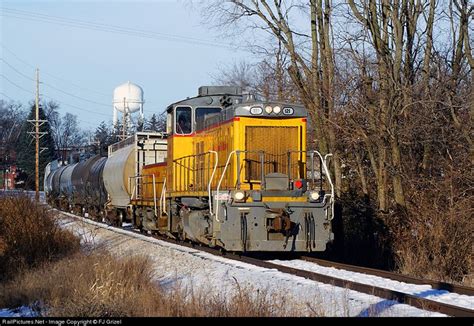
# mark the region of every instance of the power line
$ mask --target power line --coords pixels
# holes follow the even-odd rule
[[[12,81],[8,78],[2,74],[0,74],[1,78],[2,77],[11,84],[24,91],[30,94],[30,95],[34,95],[34,93],[30,92],[32,91],[26,89],[21,86],[20,86]]]
[[[7,61],[2,58],[0,58],[0,60],[8,66],[13,70],[22,76],[32,81],[36,81],[34,79],[24,74],[18,70],[13,66],[7,62]]]
[[[62,90],[58,88],[47,83],[43,82],[44,85],[72,97],[85,101],[98,105],[104,106],[106,107],[110,107],[110,105],[102,103],[101,103],[84,98],[70,93]]]
[[[110,105],[105,104],[93,101],[67,92],[56,87],[44,82],[41,83],[51,88],[70,96],[85,101],[98,105],[109,107]],[[0,58],[1,62],[2,61],[7,65],[13,70],[23,77],[30,80],[35,81],[35,80],[31,78],[24,74],[6,61],[2,58]]]
[[[39,13],[21,10],[9,8],[2,8],[3,12],[0,14],[7,17],[23,19],[29,19],[49,23],[64,25],[71,27],[96,30],[101,31],[142,37],[156,39],[161,39],[178,42],[182,42],[231,49],[236,51],[236,47],[230,44],[217,42],[185,36],[173,34],[162,33],[146,30],[108,24],[98,23],[87,21],[43,14]]]
[[[55,102],[64,107],[70,107],[86,112],[98,115],[107,116],[105,117],[110,117],[109,115],[93,111],[92,111],[82,108],[66,103],[57,100],[49,96],[45,95],[42,97],[47,98]],[[1,78],[2,77],[11,84],[20,89],[26,92],[31,95],[35,94],[31,92],[17,84],[12,81],[8,78],[2,74],[0,74]],[[34,81],[35,80],[27,77],[19,71],[12,66],[7,63],[10,67],[11,68],[24,77],[30,79]],[[81,119],[77,119],[77,120],[90,125],[95,126],[97,126],[96,125],[88,121],[83,120]],[[16,101],[14,99],[2,92],[0,92],[0,94],[4,96],[12,101]],[[3,60],[5,63],[7,62]]]
[[[14,102],[15,100],[10,97],[4,93],[2,92],[0,92],[0,94],[12,101]]]
[[[59,22],[57,21],[33,17],[26,17],[16,16],[5,13],[0,12],[0,16],[19,19],[30,21],[35,21],[71,27],[86,29],[96,31],[106,32],[118,34],[131,36],[135,36],[157,40],[164,40],[184,43],[189,44],[208,46],[212,47],[225,48],[233,51],[238,50],[246,51],[245,49],[241,48],[232,47],[231,45],[219,45],[215,43],[208,43],[203,41],[183,40],[176,39],[168,37],[150,35],[150,34],[129,31],[125,31],[110,29],[103,28],[92,26],[83,25],[79,25],[72,23]]]
[[[60,101],[59,101],[56,99],[46,95],[43,95],[43,97],[48,98],[53,101],[57,102],[60,105],[73,108],[86,112],[91,113],[97,115],[105,116],[110,117],[110,115],[98,112],[85,109],[71,104]]]
[[[98,94],[104,96],[108,97],[111,95],[94,90],[83,87],[63,78],[56,76],[48,72],[44,71],[42,73],[47,75],[58,80],[69,83],[70,84],[77,88]],[[36,67],[22,59],[11,50],[5,46],[2,42],[0,42],[0,46],[9,53],[20,62],[34,69]]]
[[[97,115],[100,115],[109,117],[109,115],[85,109],[68,103],[63,102],[49,96],[43,94],[43,97],[54,101],[63,106],[74,108],[79,110]],[[2,74],[0,74],[0,77],[2,77],[11,84],[23,91],[26,92],[31,95],[34,95],[34,93],[26,89],[12,81],[8,78]]]

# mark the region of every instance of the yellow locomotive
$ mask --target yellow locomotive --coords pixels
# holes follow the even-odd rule
[[[306,150],[307,110],[300,105],[278,102],[261,101],[248,94],[242,94],[240,87],[216,86],[204,86],[199,88],[199,95],[171,104],[167,109],[167,155],[166,162],[144,165],[138,174],[130,179],[131,198],[129,206],[134,224],[145,230],[156,231],[181,239],[188,239],[211,246],[217,246],[229,251],[324,251],[328,242],[333,238],[331,223],[334,213],[334,191],[327,164],[328,155]]]

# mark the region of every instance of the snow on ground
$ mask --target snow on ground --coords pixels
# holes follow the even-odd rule
[[[36,317],[37,315],[30,307],[24,306],[23,306],[13,309],[0,309],[0,317],[8,317],[12,318],[17,317]]]
[[[321,266],[315,263],[302,260],[294,260],[288,261],[276,260],[272,260],[268,262],[294,268],[310,271],[343,279],[380,287],[418,296],[432,300],[466,308],[474,310],[474,296],[463,295],[449,292],[450,291],[433,289],[430,285],[419,285],[407,283],[376,276],[328,267]]]
[[[163,287],[168,288],[178,285],[197,291],[201,290],[211,294],[230,294],[237,290],[237,286],[248,291],[258,292],[265,292],[272,297],[284,300],[284,304],[303,315],[316,312],[326,316],[445,316],[441,314],[427,311],[374,296],[280,272],[276,270],[263,268],[213,255],[197,250],[172,244],[139,234],[132,233],[85,219],[78,218],[66,213],[70,217],[63,217],[61,222],[63,227],[71,230],[81,237],[84,245],[92,245],[105,248],[114,254],[125,256],[136,255],[144,255],[150,257],[155,270],[155,278]]]

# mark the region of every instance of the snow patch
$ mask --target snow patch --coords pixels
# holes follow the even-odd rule
[[[22,306],[17,308],[11,309],[0,309],[0,317],[11,317],[9,318],[18,317],[36,317],[38,316],[36,312],[31,308],[27,306]]]
[[[115,255],[127,257],[134,255],[147,256],[152,262],[154,269],[154,280],[162,285],[165,290],[178,286],[193,292],[201,290],[210,295],[216,295],[229,297],[241,288],[253,294],[260,293],[265,293],[271,298],[283,298],[285,307],[301,316],[315,315],[335,316],[445,316],[441,314],[422,310],[408,305],[386,300],[378,297],[280,272],[274,269],[268,269],[214,255],[191,248],[184,247],[113,227],[103,225],[86,219],[74,217],[76,221],[62,225],[81,236],[85,242],[91,242],[108,250]]]
[[[449,304],[474,310],[474,296],[465,295],[454,293],[444,290],[433,289],[430,285],[422,285],[406,283],[382,277],[328,267],[322,266],[315,263],[302,260],[293,260],[289,261],[277,260],[272,260],[271,263],[309,271],[356,282],[370,285],[410,294],[435,301]]]

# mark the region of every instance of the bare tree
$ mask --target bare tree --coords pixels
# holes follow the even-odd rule
[[[252,64],[245,61],[241,61],[228,66],[220,67],[218,73],[213,77],[216,83],[224,85],[233,85],[242,87],[243,91],[257,94],[269,101],[274,100],[282,101],[301,102],[298,95],[298,90],[296,90],[292,81],[288,73],[288,57],[281,47],[276,48],[274,52],[266,53],[264,58],[259,62]]]
[[[213,76],[214,81],[222,85],[226,85],[237,86],[241,87],[245,91],[251,91],[255,90],[255,66],[246,61],[242,60],[243,61],[235,62],[230,66],[223,66],[219,68],[217,75]]]
[[[336,145],[336,133],[332,120],[334,116],[334,96],[333,92],[334,74],[334,61],[332,45],[332,0],[310,0],[308,4],[297,5],[290,1],[276,0],[272,2],[266,0],[256,1],[258,0],[240,1],[234,0],[227,2],[218,1],[207,7],[206,11],[213,14],[221,25],[235,24],[240,21],[246,21],[251,28],[269,33],[277,42],[280,50],[285,52],[289,58],[288,71],[290,77],[299,93],[299,98],[309,111],[315,127],[316,148],[323,152],[332,152],[334,156],[335,179],[337,194],[341,194],[342,174],[341,176],[339,151]],[[298,30],[296,22],[306,14],[310,28],[308,32]],[[276,72],[277,79],[282,77],[281,72]],[[282,65],[276,65],[277,69]]]
[[[466,141],[469,145],[471,156],[471,162],[474,163],[474,142],[472,138],[472,128],[474,121],[474,101],[472,96],[474,92],[471,85],[471,100],[467,103],[470,123],[467,124],[462,122],[462,118],[458,111],[463,105],[462,101],[460,102],[457,95],[460,84],[463,80],[463,76],[466,72],[465,68],[466,60],[471,72],[471,84],[474,77],[474,59],[470,42],[472,42],[469,36],[469,22],[473,20],[474,6],[469,0],[455,0],[449,3],[449,18],[454,36],[452,40],[453,44],[452,65],[452,76],[450,84],[450,90],[449,99],[451,111],[451,117],[456,128],[461,131]],[[457,24],[458,27],[457,36],[455,30]]]
[[[12,102],[7,102],[3,100],[0,100],[0,169],[4,171],[12,164],[15,163],[16,155],[15,146],[21,133],[23,122],[26,116],[21,104]]]
[[[406,207],[406,198],[402,179],[403,173],[400,140],[400,126],[405,109],[413,103],[413,87],[415,80],[415,65],[416,59],[415,45],[420,15],[424,5],[421,0],[403,0],[361,1],[347,0],[354,16],[370,35],[369,42],[375,52],[377,73],[376,86],[379,90],[377,109],[372,106],[371,116],[374,120],[372,124],[372,131],[376,138],[375,142],[377,157],[371,154],[371,160],[377,182],[379,208],[383,211],[387,210],[389,193],[388,182],[391,180],[395,203],[402,207]],[[425,59],[429,59],[432,41],[432,26],[435,2],[431,1],[430,5],[432,5],[427,24],[428,39]],[[371,146],[367,149],[371,150]]]
[[[67,161],[66,151],[78,148],[84,144],[85,140],[84,133],[79,128],[76,116],[68,112],[62,117],[59,112],[59,106],[56,102],[50,101],[45,106],[46,115],[51,128],[52,135],[55,145],[58,157],[63,161]]]

